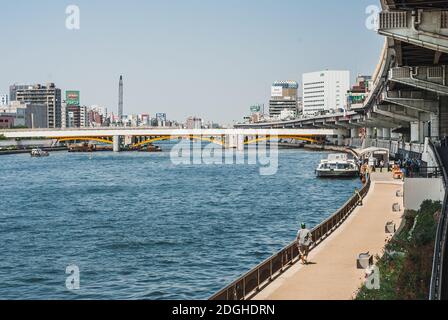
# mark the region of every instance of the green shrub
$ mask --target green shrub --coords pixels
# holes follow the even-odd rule
[[[428,299],[432,269],[432,265],[438,222],[434,214],[441,211],[441,202],[425,201],[418,212],[412,211],[407,211],[405,217],[404,225],[402,229],[386,247],[386,254],[379,259],[377,265],[380,272],[380,279],[381,285],[379,290],[370,290],[363,286],[360,291],[357,297],[358,300],[424,300]],[[402,254],[394,255],[387,254],[389,252],[397,252]]]

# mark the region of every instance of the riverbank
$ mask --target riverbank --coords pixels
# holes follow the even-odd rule
[[[410,210],[405,213],[405,222],[392,241],[387,245],[385,250],[386,254],[378,261],[377,266],[379,270],[380,279],[380,285],[378,290],[370,290],[364,286],[357,295],[357,300],[427,300],[429,295],[432,270],[433,252],[437,229],[437,222],[440,215],[441,204],[437,202],[425,201],[418,212]]]
[[[0,156],[3,155],[24,154],[31,153],[32,149],[21,149],[19,150],[0,150]],[[40,149],[50,152],[66,151],[69,149],[66,147],[45,147]]]
[[[338,152],[343,153],[347,153],[348,151],[347,147],[334,146],[328,145],[327,145],[307,144],[305,144],[304,147],[305,149],[313,151],[320,151],[318,152],[325,151]]]
[[[356,297],[356,293],[363,284],[365,277],[365,269],[357,269],[356,258],[359,254],[367,252],[373,257],[382,256],[386,239],[390,241],[390,237],[385,232],[386,222],[393,221],[397,226],[401,225],[403,211],[397,212],[392,212],[392,206],[398,202],[403,209],[403,198],[396,198],[397,190],[402,190],[402,184],[393,180],[391,174],[374,173],[372,177],[372,186],[362,206],[357,207],[349,218],[332,234],[310,254],[311,264],[306,266],[297,263],[257,295],[254,300],[350,300]]]

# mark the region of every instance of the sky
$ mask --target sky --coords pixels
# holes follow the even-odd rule
[[[198,116],[207,121],[229,124],[242,120],[253,104],[268,104],[271,84],[277,80],[297,80],[301,85],[302,73],[328,69],[351,70],[353,82],[357,74],[372,74],[378,62],[384,39],[366,27],[366,7],[379,4],[379,0],[148,0],[107,1],[103,0],[14,0],[0,0],[1,15],[0,24],[0,94],[8,93],[10,84],[54,83],[63,90],[80,90],[82,105],[101,105],[116,113],[118,102],[118,81],[121,74],[124,78],[124,113],[166,113],[169,119],[183,121],[190,116]],[[66,7],[76,4],[80,10],[80,30],[66,29]]]

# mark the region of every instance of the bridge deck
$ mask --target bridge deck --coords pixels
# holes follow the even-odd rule
[[[386,239],[391,238],[385,232],[386,222],[393,221],[399,226],[402,220],[403,212],[397,213],[392,212],[393,204],[398,202],[403,209],[403,198],[396,198],[396,192],[403,189],[403,183],[393,181],[391,174],[377,173],[372,175],[372,187],[364,202],[364,206],[356,209],[352,215],[341,227],[310,254],[310,260],[313,264],[306,266],[297,263],[256,296],[254,300],[352,300],[364,281],[365,271],[357,269],[356,260],[358,255],[368,251],[374,256],[383,254]]]

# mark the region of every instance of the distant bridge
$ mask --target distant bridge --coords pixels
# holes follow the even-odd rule
[[[183,129],[161,128],[82,128],[80,129],[32,129],[6,130],[0,131],[0,134],[7,138],[15,139],[38,138],[48,138],[57,140],[61,142],[74,141],[94,141],[102,143],[114,144],[114,151],[119,151],[122,139],[127,136],[131,141],[130,146],[137,147],[158,141],[178,139],[187,138],[185,139],[200,140],[220,144],[228,148],[232,148],[243,149],[245,145],[275,139],[293,139],[317,143],[327,137],[340,137],[348,133],[343,129]]]

